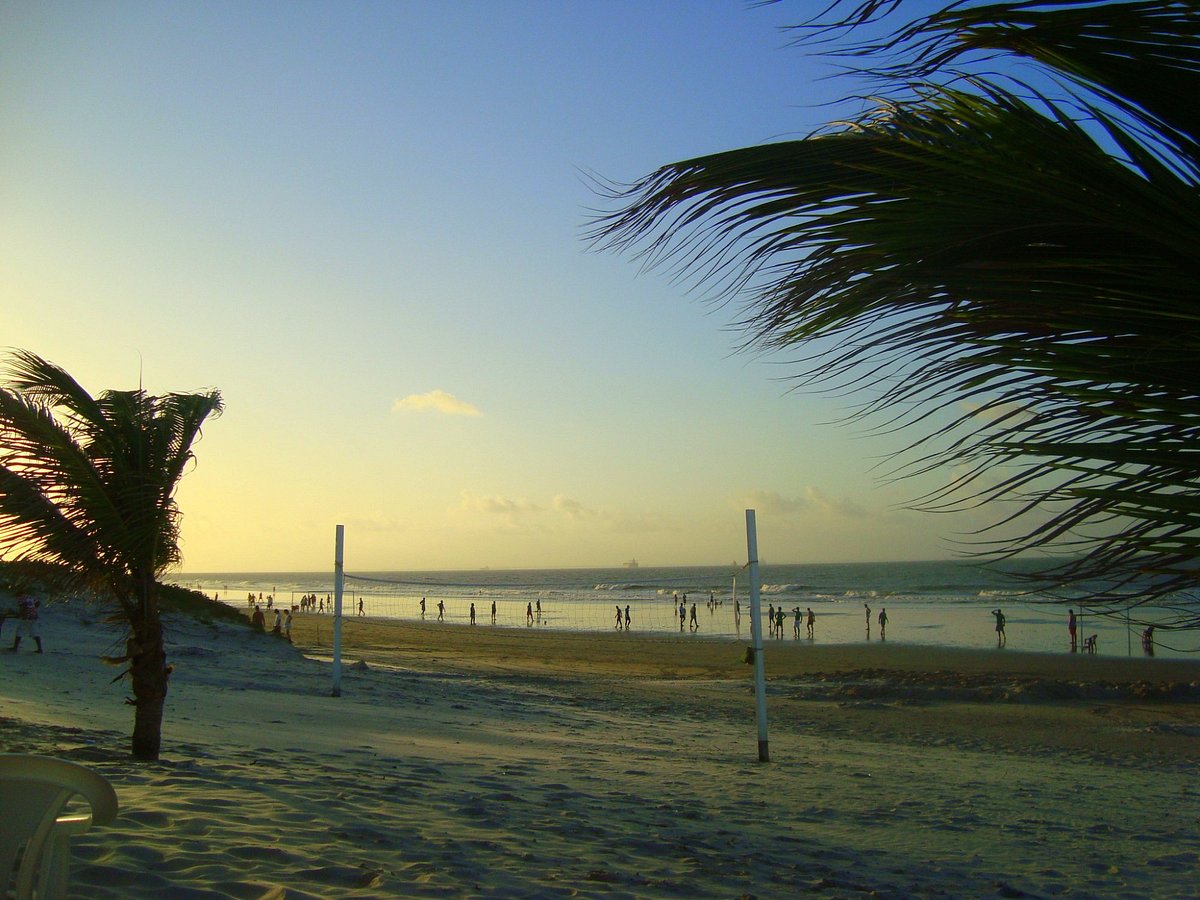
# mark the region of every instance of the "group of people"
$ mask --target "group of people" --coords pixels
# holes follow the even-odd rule
[[[815,614],[811,608],[802,611],[798,605],[791,610],[793,618],[793,637],[799,639],[801,635],[801,625],[805,625],[807,639],[813,639],[815,635]],[[770,604],[767,618],[768,630],[768,636],[783,639],[786,612],[782,605],[778,608]]]
[[[699,630],[699,622],[697,616],[697,611],[696,604],[693,602],[690,607],[690,624],[688,618],[687,594],[684,594],[678,608],[679,612],[680,628],[681,633],[685,628],[686,623],[692,633]]]
[[[446,607],[444,601],[439,599],[436,605],[437,612],[436,621],[445,622]],[[477,625],[477,615],[475,603],[471,601],[468,615],[470,625]],[[420,619],[425,620],[427,609],[427,597],[422,597],[419,603]],[[490,619],[492,625],[497,623],[497,604],[493,598],[490,609]],[[528,610],[528,617],[531,624],[533,616],[532,602]],[[539,619],[541,614],[540,599],[538,605],[538,613]]]
[[[274,619],[271,631],[273,635],[285,638],[288,642],[292,642],[291,634],[293,621],[293,609],[281,610],[277,608],[273,610]],[[266,632],[266,621],[263,608],[254,602],[251,620],[254,627],[261,632]]]
[[[257,598],[253,592],[248,593],[247,603],[249,607],[253,607],[264,602],[264,597],[261,591],[258,593]],[[266,595],[265,603],[267,610],[272,609],[274,600],[273,594]],[[219,594],[216,598],[219,599]]]
[[[1081,643],[1079,639],[1080,620],[1074,609],[1069,608],[1067,624],[1071,653],[1082,652],[1092,655],[1096,654],[1098,649],[1098,634],[1087,635]],[[998,608],[992,611],[995,621],[995,627],[998,647],[1006,646],[1006,617],[1002,610]],[[1152,623],[1142,631],[1141,640],[1144,653],[1148,656],[1154,656],[1155,641],[1154,636],[1155,627]]]
[[[889,619],[887,613],[886,608],[881,608],[876,619],[879,629],[880,641],[886,640],[886,629]],[[869,641],[870,636],[872,617],[872,611],[868,603],[864,603],[866,635]]]
[[[332,599],[327,597],[320,598],[315,594],[307,594],[301,597],[298,604],[301,611],[308,612],[315,612],[319,614],[324,614],[327,606],[331,613],[333,609]]]

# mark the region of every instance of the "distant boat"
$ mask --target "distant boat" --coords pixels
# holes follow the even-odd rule
[[[633,558],[623,564],[623,567],[635,569],[640,567],[637,559]]]

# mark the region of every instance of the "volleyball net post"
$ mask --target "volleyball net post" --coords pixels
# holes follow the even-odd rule
[[[746,524],[748,563],[750,574],[750,599],[755,687],[756,715],[758,735],[758,762],[769,762],[769,756],[766,699],[764,649],[761,622],[760,594],[761,590],[757,543],[755,510],[749,509],[745,510]]]
[[[344,526],[339,523],[336,527],[335,548],[334,579],[333,659],[332,664],[332,696],[341,697],[341,644],[344,577]]]

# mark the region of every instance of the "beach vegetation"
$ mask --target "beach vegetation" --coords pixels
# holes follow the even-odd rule
[[[174,498],[177,484],[194,460],[192,448],[206,419],[223,411],[219,391],[152,395],[143,390],[105,391],[94,397],[60,367],[27,350],[12,353],[5,383],[0,389],[0,558],[33,566],[59,590],[76,591],[111,602],[115,617],[127,627],[124,654],[109,661],[125,665],[133,696],[127,702],[134,706],[133,757],[147,761],[159,758],[163,710],[170,672],[164,647],[161,576],[180,561],[179,534],[180,511]]]
[[[251,625],[249,618],[230,605],[212,599],[202,592],[170,583],[160,583],[158,588],[160,612],[166,614],[179,614],[206,624],[227,623],[237,627],[249,629]]]
[[[872,87],[853,116],[808,135],[669,163],[631,184],[601,184],[611,209],[598,215],[590,237],[600,248],[629,253],[736,307],[746,349],[792,354],[798,384],[853,397],[849,418],[905,437],[886,477],[939,476],[938,487],[914,491],[913,507],[933,511],[990,510],[989,525],[958,537],[965,553],[1043,556],[1036,584],[1078,602],[1081,584],[1092,609],[1113,612],[1149,602],[1183,606],[1175,627],[1200,627],[1196,557],[1200,556],[1200,256],[1200,111],[1200,8],[1172,0],[949,3],[914,20],[911,5],[889,0],[835,1],[793,31],[798,44],[833,54]]]

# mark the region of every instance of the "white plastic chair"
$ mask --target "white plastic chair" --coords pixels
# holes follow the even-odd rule
[[[118,801],[115,791],[102,776],[78,764],[49,757],[0,753],[0,897],[7,897],[12,890],[18,900],[47,900],[66,896],[69,877],[69,837],[88,831],[90,825],[110,824],[117,815]],[[65,813],[66,806],[75,798],[82,798],[91,807],[89,812]]]

